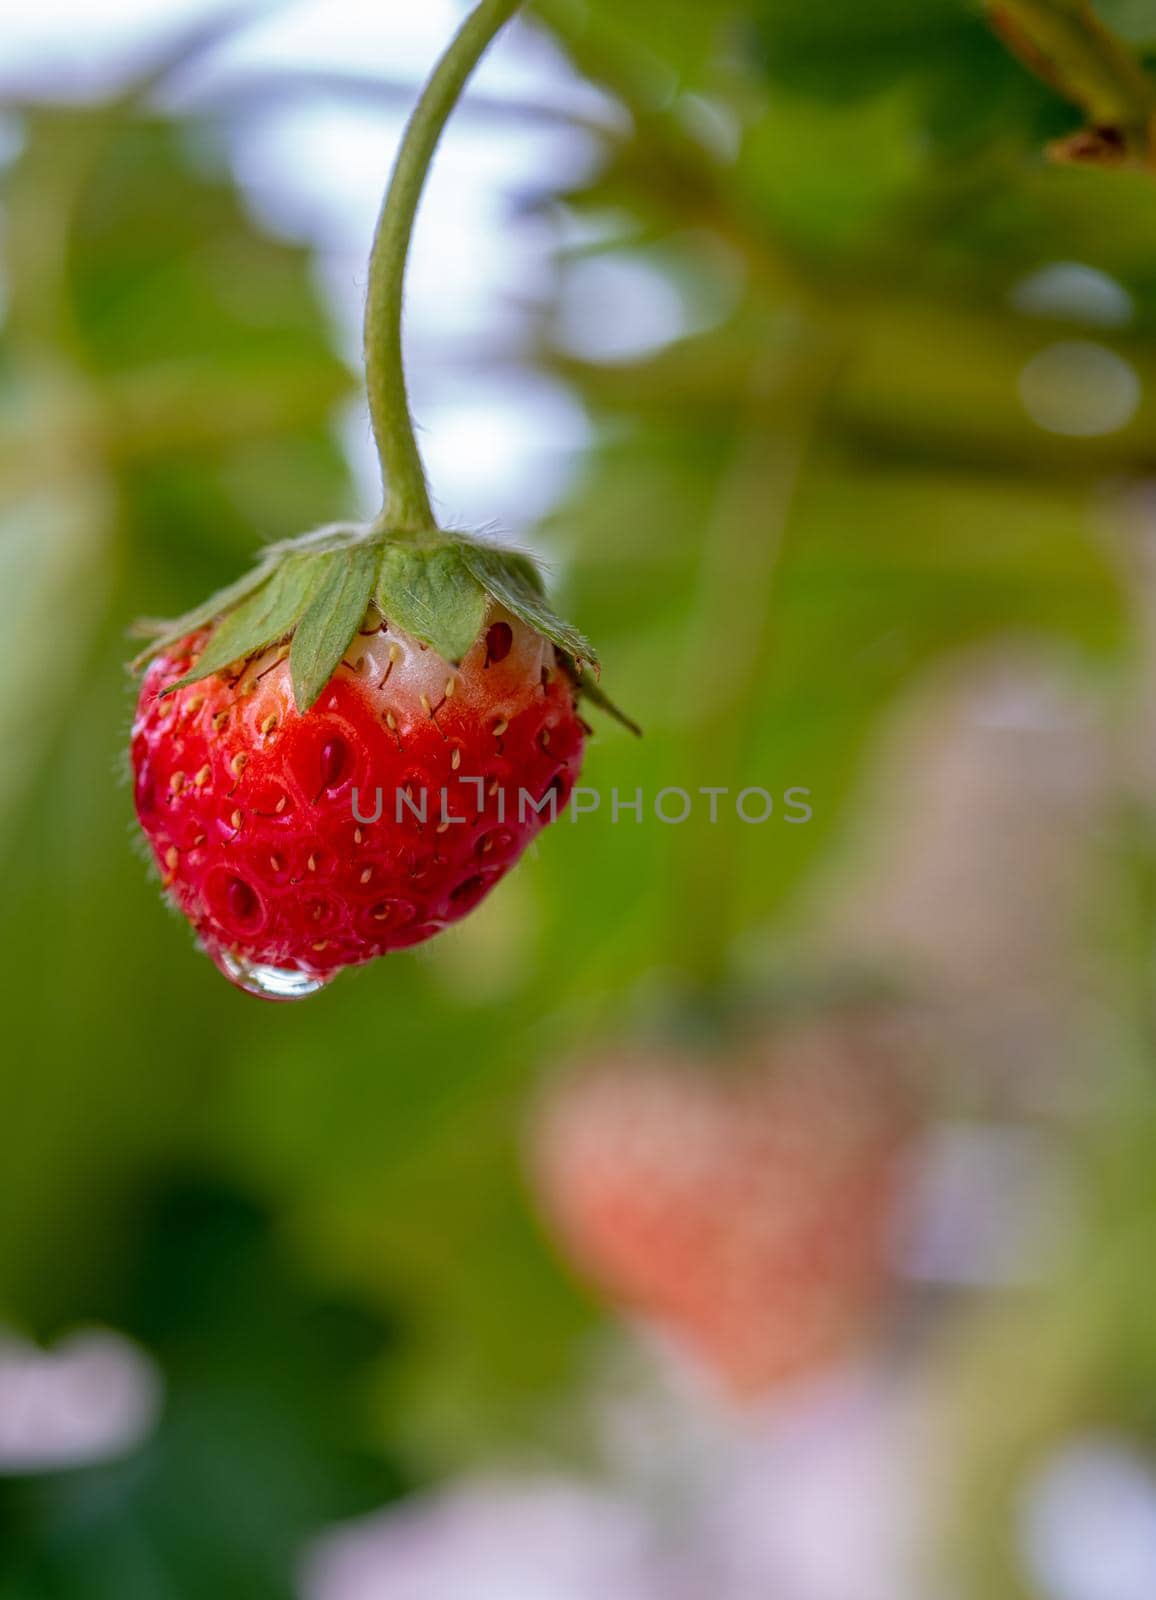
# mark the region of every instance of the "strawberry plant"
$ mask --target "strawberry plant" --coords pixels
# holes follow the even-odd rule
[[[0,91],[0,644],[1,963],[6,976],[0,1191],[0,1323],[47,1352],[95,1320],[141,1342],[165,1380],[158,1432],[130,1457],[43,1482],[0,1481],[1,1599],[160,1591],[281,1600],[319,1523],[381,1505],[402,1459],[410,1482],[499,1454],[511,1438],[569,1451],[575,1380],[615,1319],[645,1322],[743,1399],[828,1369],[886,1330],[896,1285],[882,1244],[921,1112],[893,1082],[903,1053],[846,1018],[709,1042],[687,1023],[655,1043],[626,1023],[636,995],[714,1002],[817,955],[877,839],[870,779],[908,707],[983,654],[1011,649],[1080,679],[1082,713],[1120,746],[1126,686],[1146,648],[1132,539],[1156,421],[1150,20],[1138,0],[534,0],[509,55],[528,77],[471,92],[442,174],[467,186],[505,260],[470,331],[413,307],[435,429],[458,394],[557,395],[588,431],[532,541],[561,558],[571,610],[609,658],[649,737],[599,748],[584,720],[602,699],[593,648],[550,603],[534,562],[433,513],[401,369],[401,278],[430,153],[475,57],[514,6],[483,5],[423,95],[382,216],[365,305],[367,385],[340,356],[320,286],[361,288],[368,224],[349,247],[275,211],[331,169],[288,170],[280,117],[307,111],[310,131],[415,99],[413,84],[379,72],[189,60],[189,45],[91,104]],[[1089,1235],[1063,1319],[1033,1276],[1026,1359],[1056,1340],[1031,1439],[1009,1436],[1018,1480],[1080,1414],[1143,1436],[1153,1345],[1135,1295],[1149,1183],[1133,1181]],[[989,1038],[1016,1067],[1018,1115],[1071,1118],[1109,1105],[1130,1016],[1116,989],[1067,968],[1001,973],[1030,1047],[1024,1072],[998,1003],[936,1040],[956,1067]],[[1096,962],[1117,977],[1133,957],[1150,995],[1151,937],[1127,931],[1140,879],[1131,857],[1091,917]],[[360,517],[340,420],[365,386],[384,469],[382,509]],[[1050,749],[1069,702],[994,704],[989,748]],[[979,1467],[992,1534],[985,1597],[1011,1591],[1005,1465]],[[1029,864],[995,839],[967,893],[1034,894]],[[1065,1042],[1088,1067],[1060,1080],[1037,1017],[1069,1007],[1098,1026]],[[177,619],[148,625],[132,734],[125,740],[124,632],[141,613]],[[983,922],[945,892],[935,936],[944,971]],[[1006,1289],[938,1287],[915,1340]],[[232,985],[282,997],[318,991],[347,965],[363,970],[318,1006],[255,1007]],[[579,828],[548,828],[581,773],[604,797]],[[1010,1089],[979,1071],[958,1101],[982,1125]],[[1150,1171],[1150,1107],[1110,1167]],[[749,786],[777,798],[767,826],[745,827],[733,802]],[[217,1202],[180,1200],[181,1173],[250,1216],[216,1227]],[[651,802],[666,788],[693,796],[691,819],[666,827]],[[179,915],[165,919],[125,831],[130,827]],[[1012,1337],[987,1399],[1014,1385],[1026,1348]],[[898,917],[915,839],[890,840]],[[1106,371],[1127,402],[1084,426]],[[1072,854],[1120,843],[1107,808]],[[1099,364],[1072,385],[1053,379],[1074,346]],[[863,920],[873,958],[893,977],[896,951]],[[807,824],[789,825],[778,797],[807,790]],[[188,926],[233,984],[188,956]],[[927,980],[916,938],[899,978]],[[518,279],[517,249],[554,272]],[[647,801],[616,818],[609,788]],[[1051,426],[1074,392],[1076,432]],[[129,741],[132,778],[111,777]]]
[[[484,0],[466,23],[434,72],[409,125],[385,200],[371,258],[365,325],[368,393],[386,494],[380,515],[369,525],[323,528],[271,548],[252,574],[176,621],[154,628],[132,745],[137,813],[173,901],[190,920],[206,950],[231,981],[264,999],[296,999],[315,992],[342,968],[420,942],[473,908],[519,856],[543,822],[564,806],[581,764],[583,726],[576,705],[586,667],[598,667],[592,646],[550,609],[539,572],[528,557],[437,527],[409,409],[402,359],[402,303],[406,261],[422,188],[447,119],[480,57],[517,8],[517,0]],[[357,819],[357,790],[389,791],[385,818]],[[478,784],[471,815],[448,817],[448,792]],[[422,795],[409,826],[395,800]],[[444,796],[440,821],[427,816],[430,792]]]

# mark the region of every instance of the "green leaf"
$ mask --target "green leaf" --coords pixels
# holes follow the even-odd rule
[[[537,631],[580,664],[590,664],[597,670],[599,664],[595,648],[577,629],[557,616],[546,601],[541,577],[533,563],[522,553],[462,541],[457,547],[468,570],[493,598],[530,627]]]
[[[468,569],[458,548],[443,546],[427,552],[411,547],[395,544],[384,549],[376,594],[377,602],[385,618],[433,648],[449,662],[457,664],[476,641],[484,624],[487,602],[487,592]]]
[[[213,634],[193,671],[165,692],[170,693],[205,678],[265,649],[291,632],[326,579],[326,565],[320,557],[298,557],[286,561],[275,569],[266,583],[227,615]]]
[[[339,554],[318,558],[325,563],[329,575],[301,618],[291,644],[290,665],[295,702],[302,714],[312,706],[335,670],[363,620],[371,600],[378,566],[378,551],[371,545],[364,545]]]

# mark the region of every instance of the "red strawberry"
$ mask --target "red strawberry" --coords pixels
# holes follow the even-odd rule
[[[171,896],[193,925],[206,951],[231,980],[267,997],[290,998],[314,991],[343,968],[419,942],[466,914],[512,866],[541,828],[564,808],[580,769],[585,727],[577,714],[574,664],[524,617],[538,618],[555,637],[563,627],[506,568],[497,570],[515,610],[496,603],[460,560],[461,542],[428,555],[373,539],[364,589],[356,589],[354,631],[332,626],[334,585],[344,584],[349,549],[359,560],[368,546],[359,538],[317,555],[307,543],[239,602],[225,596],[225,621],[162,647],[143,683],[132,743],[137,812]],[[424,623],[424,640],[399,625],[390,598],[396,591],[397,610]],[[330,637],[315,660],[311,605]],[[292,562],[312,564],[307,585],[284,577]],[[484,560],[518,562],[513,572],[525,573],[524,559],[485,551]],[[469,644],[453,664],[453,639]],[[428,641],[449,640],[443,654]]]
[[[906,1096],[877,1044],[841,1022],[761,1038],[719,1071],[681,1051],[633,1051],[605,1059],[570,1074],[548,1095],[534,1130],[533,1162],[545,1213],[564,1251],[582,1274],[614,1303],[666,1327],[739,1395],[750,1395],[828,1362],[843,1352],[884,1298],[888,1285],[887,1242],[913,1125]]]

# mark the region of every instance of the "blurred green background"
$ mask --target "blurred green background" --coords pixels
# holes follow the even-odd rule
[[[310,1540],[332,1523],[511,1460],[593,1474],[591,1369],[616,1332],[545,1236],[524,1171],[526,1110],[549,1067],[653,1014],[691,977],[725,971],[757,991],[819,993],[847,969],[887,983],[927,1038],[933,1123],[914,1233],[938,1240],[897,1269],[887,1395],[936,1423],[936,1507],[897,1540],[977,1595],[1122,1600],[1156,1593],[1156,1330],[1147,1289],[1156,1206],[1152,705],[1156,704],[1156,192],[1151,173],[1050,164],[1044,147],[1080,127],[1080,112],[1013,59],[969,0],[549,0],[503,42],[447,143],[445,171],[491,200],[475,215],[535,276],[485,288],[474,330],[456,337],[451,286],[474,279],[473,245],[443,220],[414,267],[436,269],[451,336],[431,340],[437,295],[415,289],[414,365],[434,462],[469,456],[453,489],[471,511],[491,453],[515,464],[542,393],[569,419],[570,462],[510,510],[498,480],[474,520],[508,523],[550,563],[567,610],[601,646],[607,690],[646,727],[642,743],[600,720],[585,781],[623,794],[710,783],[810,790],[811,822],[707,828],[564,820],[469,923],[290,1008],[265,1007],[228,988],[161,901],[135,841],[123,754],[134,689],[125,667],[134,617],[176,614],[240,572],[262,543],[364,511],[365,428],[349,321],[365,269],[346,263],[339,305],[318,242],[255,199],[253,148],[289,105],[324,186],[327,117],[374,155],[333,180],[360,193],[363,251],[401,112],[461,8],[432,7],[423,31],[396,6],[344,6],[312,24],[348,51],[340,68],[279,55],[277,27],[310,7],[129,18],[107,74],[89,82],[51,49],[83,23],[49,5],[0,85],[0,963],[4,990],[0,1130],[0,1595],[5,1600],[293,1595]],[[112,1329],[160,1387],[155,1416],[104,1451],[51,1435],[77,1329]],[[708,1586],[729,1600],[931,1600],[933,1580],[856,1573],[813,1587],[780,1556],[775,1572]],[[462,1575],[454,1597],[561,1600],[640,1589],[564,1587],[543,1555],[533,1589]],[[1103,0],[1098,11],[1144,59],[1156,6]],[[309,1589],[326,1600],[443,1594],[382,1570],[381,1587]],[[1063,1455],[1064,1526],[1090,1518],[1072,1553],[1047,1530]],[[1119,1544],[1131,1552],[1113,1586],[1078,1553]],[[668,1395],[663,1424],[697,1460],[702,1444]],[[229,57],[247,27],[270,30],[264,53]],[[505,403],[473,439],[492,391]]]

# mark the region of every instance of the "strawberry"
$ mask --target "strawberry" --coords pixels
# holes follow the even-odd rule
[[[844,1352],[886,1296],[888,1239],[914,1123],[888,1053],[867,1029],[832,1021],[754,1037],[716,1071],[684,1048],[624,1050],[570,1071],[548,1091],[533,1126],[532,1165],[544,1215],[565,1256],[613,1305],[651,1320],[674,1336],[739,1396],[750,1396],[828,1363]]]
[[[171,898],[193,925],[205,950],[231,981],[269,998],[292,998],[315,991],[342,969],[425,940],[475,907],[565,804],[580,770],[586,729],[576,706],[585,641],[550,613],[527,558],[452,536],[416,543],[369,530],[338,528],[274,550],[250,579],[160,633],[140,694],[132,741],[136,809]]]

